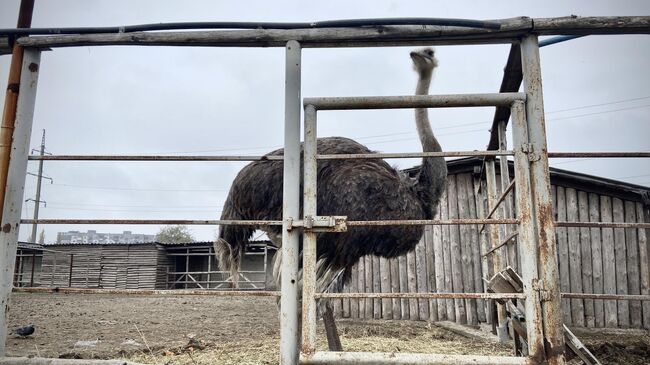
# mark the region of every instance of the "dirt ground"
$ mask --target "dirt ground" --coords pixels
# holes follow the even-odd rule
[[[7,344],[8,356],[34,356],[64,358],[120,358],[150,364],[278,364],[279,323],[275,300],[270,298],[226,298],[189,296],[173,297],[45,294],[21,294],[12,295],[10,314],[10,329],[34,323],[36,330],[34,336],[24,339],[10,334]],[[352,351],[417,352],[462,354],[511,355],[510,346],[464,337],[426,322],[396,321],[364,321],[342,320],[338,322],[343,348]],[[650,364],[650,334],[642,331],[616,331],[610,335],[585,333],[579,335],[605,364]],[[325,350],[324,333],[319,333],[320,347]]]

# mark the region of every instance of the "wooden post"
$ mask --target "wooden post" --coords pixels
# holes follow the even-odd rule
[[[358,284],[359,280],[359,262],[352,267],[351,272],[351,277],[350,282],[348,285],[349,291],[354,293],[359,292],[359,288]],[[359,300],[354,298],[350,299],[350,318],[359,318]]]
[[[400,293],[400,282],[399,259],[397,258],[393,258],[389,260],[390,265],[391,293]],[[393,319],[401,319],[401,303],[400,299],[394,298],[392,300],[392,309],[393,313],[392,315]]]
[[[434,242],[434,226],[425,226],[425,248],[427,276],[427,285],[429,292],[437,293],[435,266],[435,253],[433,248]],[[438,321],[438,306],[437,300],[431,299],[429,302],[429,316],[428,320],[433,321]]]
[[[391,293],[391,288],[390,265],[388,259],[381,257],[379,258],[381,281],[381,293]],[[392,299],[386,298],[381,300],[382,319],[393,319]]]
[[[371,292],[381,293],[381,286],[380,261],[378,256],[373,255],[371,256],[372,260],[372,288]],[[381,307],[382,303],[382,299],[375,299],[373,305],[373,318],[377,319],[381,319],[382,315],[382,309]]]
[[[406,255],[407,269],[408,292],[413,293],[417,292],[416,264],[415,251],[411,251]],[[418,299],[409,299],[409,318],[412,320],[418,320],[419,318]]]
[[[453,292],[452,273],[451,254],[450,231],[450,227],[445,225],[441,227],[442,235],[443,266],[444,280],[444,288],[443,292],[449,293]],[[447,189],[444,189],[440,201],[440,217],[443,221],[449,218],[448,209],[448,198]],[[446,310],[446,318],[451,321],[455,321],[456,317],[454,301],[453,299],[444,299]]]
[[[427,233],[426,233],[428,226],[423,226],[424,231],[422,238],[416,247],[414,253],[416,265],[417,292],[423,293],[427,293],[429,290],[428,284],[427,267],[426,247]],[[418,299],[418,320],[429,320],[429,301],[425,299]]]
[[[482,276],[481,242],[479,238],[478,226],[476,225],[469,226],[471,237],[469,246],[471,250],[471,260],[473,268],[473,272],[474,288],[475,292],[483,292],[484,290]],[[472,218],[478,218],[476,204],[475,191],[472,178],[470,174],[464,174],[462,175],[468,197],[469,217]],[[477,318],[479,322],[486,322],[485,304],[485,300],[476,300],[477,312]]]
[[[406,293],[409,292],[408,281],[408,270],[407,259],[406,255],[402,255],[398,257],[399,267],[399,280],[400,292]],[[401,314],[401,319],[406,319],[410,318],[409,303],[409,299],[400,299],[401,303],[400,302]]]
[[[462,277],[463,287],[465,292],[475,292],[473,275],[472,246],[476,244],[472,239],[470,228],[468,225],[459,226],[460,238],[459,246],[461,249],[462,271]],[[464,178],[464,174],[456,174],[457,203],[458,205],[458,217],[462,219],[471,218],[469,210],[469,195],[466,189],[466,184]],[[466,299],[467,323],[473,325],[478,325],[477,312],[477,305],[475,299]]]

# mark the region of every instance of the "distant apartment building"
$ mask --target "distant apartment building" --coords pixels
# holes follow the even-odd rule
[[[156,235],[138,234],[133,233],[130,231],[125,231],[122,233],[99,233],[94,230],[89,230],[85,232],[74,231],[62,232],[57,233],[57,244],[94,244],[137,243],[154,242]]]

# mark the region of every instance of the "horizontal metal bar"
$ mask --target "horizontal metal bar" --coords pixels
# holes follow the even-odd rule
[[[347,226],[375,226],[398,225],[461,225],[484,224],[519,224],[519,219],[452,219],[450,220],[378,220],[356,221],[346,221]]]
[[[341,365],[382,364],[408,364],[415,365],[419,364],[438,365],[460,365],[503,364],[507,365],[522,364],[534,364],[529,358],[523,357],[489,356],[471,355],[441,354],[427,354],[411,353],[389,352],[384,353],[380,352],[336,352],[318,351],[310,355],[301,355],[300,364],[309,365],[334,364]]]
[[[255,161],[278,160],[283,160],[283,155],[263,156],[179,156],[157,155],[42,155],[33,155],[28,157],[28,160],[42,160],[65,161]]]
[[[52,293],[75,294],[113,294],[136,295],[174,296],[179,295],[211,296],[228,297],[242,296],[253,297],[280,297],[280,291],[246,291],[238,290],[229,291],[225,290],[185,289],[164,290],[146,289],[101,289],[79,288],[44,288],[40,287],[32,288],[21,288],[13,288],[13,292],[38,293]]]
[[[116,219],[36,219],[21,219],[20,224],[122,224],[145,225],[218,225],[271,226],[281,226],[283,221],[275,220],[189,220],[160,220]]]
[[[590,157],[613,158],[646,158],[650,157],[650,152],[549,152],[548,155],[549,158],[577,158]]]
[[[342,97],[326,97],[306,98],[302,101],[304,106],[312,105],[318,110],[346,110],[369,109],[392,109],[415,108],[433,108],[466,107],[509,106],[515,101],[525,101],[526,97],[524,93],[488,93],[484,94],[463,94],[429,95],[388,96]]]
[[[603,294],[581,293],[561,293],[562,298],[583,299],[589,299],[612,300],[629,300],[650,301],[650,295],[641,295],[619,294]]]
[[[516,232],[512,232],[504,241],[497,245],[492,248],[484,254],[482,256],[484,257],[489,255],[496,251],[498,249],[504,246],[510,241],[519,235],[519,233],[515,231]]]
[[[416,298],[423,299],[452,299],[456,298],[471,299],[525,299],[525,294],[521,293],[423,293],[417,292],[419,293],[316,293],[314,298],[391,298],[412,299]]]
[[[555,227],[580,227],[603,228],[631,228],[650,229],[650,223],[638,223],[616,222],[579,222],[559,221],[555,221]]]
[[[333,154],[317,155],[316,158],[321,160],[356,159],[376,159],[399,158],[409,158],[432,157],[454,157],[483,156],[509,156],[514,155],[514,151],[504,150],[499,151],[461,151],[439,152],[427,152],[405,153],[383,153],[361,154]]]
[[[187,156],[147,155],[42,155],[33,155],[28,157],[28,160],[37,161],[41,160],[56,161],[154,161],[158,162],[179,161],[265,161],[269,160],[278,161],[284,160],[282,155],[260,156]],[[353,154],[319,155],[316,158],[325,160],[334,159],[367,159],[390,158],[408,158],[431,157],[457,157],[480,156],[507,156],[514,155],[514,151],[449,151],[447,152],[425,152],[403,153]]]

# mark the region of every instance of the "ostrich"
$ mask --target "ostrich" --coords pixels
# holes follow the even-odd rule
[[[433,219],[448,174],[444,157],[425,157],[418,175],[412,178],[380,159],[340,160],[329,160],[319,161],[317,170],[318,184],[317,203],[318,215],[345,215],[351,220],[380,220]],[[352,266],[363,256],[370,254],[390,258],[412,251],[421,238],[424,230],[423,226],[399,226],[349,227],[347,233],[320,233],[317,238],[318,280],[318,290],[335,291],[350,279]],[[223,208],[221,220],[282,220],[282,200],[283,166],[282,161],[254,161],[241,170],[234,180]],[[275,245],[281,247],[281,228],[273,226],[260,227],[244,226],[222,226],[215,244],[221,270],[230,271],[235,282],[246,245],[256,228],[264,230]],[[433,49],[427,48],[409,53],[418,77],[416,95],[427,95],[432,75],[437,63]],[[342,137],[318,138],[317,148],[318,154],[356,154],[373,152],[356,141]],[[434,136],[429,122],[427,109],[415,109],[416,126],[424,152],[440,152],[442,148]],[[275,280],[279,283],[280,251],[277,252],[274,267]],[[283,150],[279,149],[267,155],[283,155]]]

